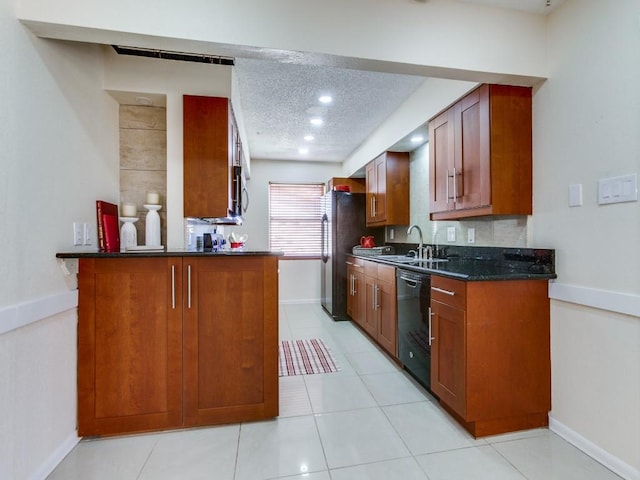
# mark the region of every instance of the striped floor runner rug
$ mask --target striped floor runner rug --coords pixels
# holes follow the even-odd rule
[[[331,353],[321,339],[311,339],[307,340],[286,340],[280,341],[279,348],[279,376],[285,376],[324,373],[337,372],[339,368],[334,359]]]

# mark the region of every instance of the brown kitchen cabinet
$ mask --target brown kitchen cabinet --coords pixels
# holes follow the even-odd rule
[[[352,257],[347,262],[347,315],[357,324],[364,328],[365,324],[365,303],[366,299],[364,279],[364,260]]]
[[[244,258],[155,257],[149,258],[80,258],[79,274],[78,363],[78,432],[80,436],[108,435],[263,419],[278,416],[277,332],[277,257],[252,256]]]
[[[409,224],[409,154],[405,152],[385,152],[367,164],[365,169],[366,181],[366,226],[405,225]]]
[[[225,217],[238,212],[234,204],[234,196],[238,191],[233,189],[234,173],[233,168],[241,166],[241,143],[230,100],[227,98],[183,95],[183,212],[185,217]]]
[[[397,309],[395,267],[364,260],[364,323],[363,328],[381,347],[394,357],[397,357]]]
[[[551,407],[550,374],[549,309],[547,280],[480,281],[467,282],[434,275],[431,280],[432,345],[431,350],[431,388],[441,403],[469,432],[478,437],[548,425],[548,413]]]
[[[430,155],[430,215],[432,220],[445,220],[490,215],[528,215],[532,213],[532,106],[531,87],[483,84],[429,121]]]
[[[185,257],[183,264],[183,283],[188,288],[191,284],[191,294],[185,292],[184,307],[184,425],[191,426],[238,422],[276,417],[278,413],[278,325],[277,257],[248,256],[215,258]]]

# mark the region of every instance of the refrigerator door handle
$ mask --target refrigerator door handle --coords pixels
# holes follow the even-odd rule
[[[325,213],[322,218],[321,225],[321,257],[323,262],[326,264],[329,258],[328,253],[328,218]]]

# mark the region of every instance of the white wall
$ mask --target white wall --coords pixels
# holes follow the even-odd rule
[[[198,0],[175,2],[112,0],[108,2],[87,2],[83,0],[21,0],[19,14],[37,34],[100,43],[159,47],[181,51],[202,51],[215,53],[249,55],[256,51],[294,62],[321,61],[351,66],[366,65],[371,68],[389,68],[382,61],[393,62],[395,69],[401,68],[408,73],[416,70],[434,76],[465,79],[470,71],[475,75],[494,72],[493,81],[504,79],[506,75],[544,77],[546,72],[545,27],[544,17],[506,9],[496,9],[448,0],[432,0],[428,2],[373,0],[313,0],[302,2],[298,0],[278,0],[267,2],[260,0],[202,2]],[[244,46],[240,51],[234,45]]]
[[[12,0],[0,0],[0,43],[4,46],[0,74],[0,208],[0,243],[2,250],[0,265],[0,436],[0,479],[43,478],[76,442],[76,313],[72,307],[75,303],[75,278],[64,276],[54,253],[71,248],[73,221],[95,223],[95,200],[99,198],[110,201],[118,201],[118,155],[117,104],[102,88],[102,59],[100,49],[94,46],[37,39],[15,19]],[[18,328],[34,319],[40,322]]]
[[[287,162],[252,159],[252,176],[248,184],[250,199],[250,206],[244,217],[246,223],[241,227],[226,227],[227,231],[235,231],[248,234],[247,248],[254,250],[268,250],[269,246],[268,231],[268,188],[269,182],[316,183],[325,183],[332,177],[341,176],[341,165],[334,163],[308,162]],[[287,303],[320,302],[320,260],[292,260],[280,259],[280,302]]]
[[[604,206],[596,205],[597,178],[638,172],[640,168],[640,48],[639,8],[637,0],[619,0],[612,2],[568,0],[549,20],[549,79],[534,96],[534,192],[533,243],[555,246],[557,253],[557,285],[552,286],[552,336],[553,420],[580,440],[591,444],[624,463],[620,468],[629,478],[640,479],[640,206],[638,202]],[[583,184],[584,206],[568,208],[568,185]],[[629,315],[615,313],[624,305],[630,305]],[[573,303],[599,304],[602,308],[579,306]]]

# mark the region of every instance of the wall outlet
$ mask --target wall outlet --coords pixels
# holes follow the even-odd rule
[[[456,228],[454,227],[447,227],[447,241],[450,242],[455,242],[456,240]]]
[[[76,246],[82,245],[84,242],[84,229],[83,224],[78,222],[74,222],[73,225],[73,245]]]
[[[467,231],[467,240],[469,244],[471,244],[475,243],[475,228],[469,228]]]

